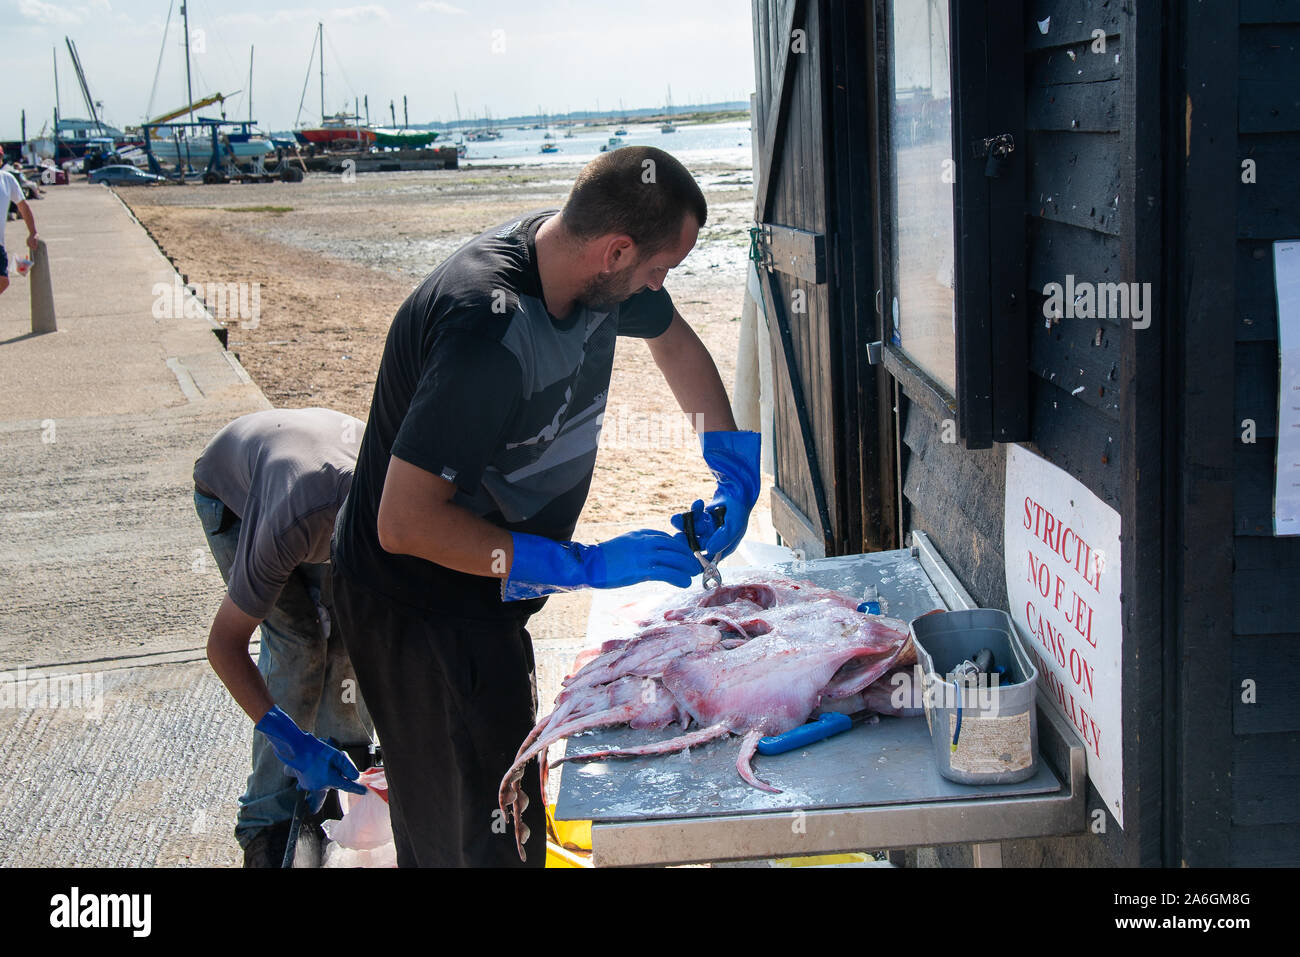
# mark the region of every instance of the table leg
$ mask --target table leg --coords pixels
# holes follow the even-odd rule
[[[999,842],[972,844],[973,860],[973,866],[977,868],[1002,868],[1002,850]]]

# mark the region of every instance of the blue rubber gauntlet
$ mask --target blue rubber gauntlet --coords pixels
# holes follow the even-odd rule
[[[693,575],[699,572],[699,564],[681,537],[655,530],[641,529],[592,546],[571,542],[559,542],[540,536],[512,532],[514,554],[509,576],[502,582],[503,601],[514,601],[585,588],[615,588],[646,581],[663,581],[684,588],[689,586]]]
[[[301,788],[312,793],[312,810],[317,812],[323,802],[327,788],[335,788],[358,794],[366,794],[366,787],[356,782],[359,772],[347,754],[333,747],[299,728],[290,716],[274,705],[254,728],[267,736],[277,757],[285,764],[287,773],[295,777]]]
[[[759,433],[748,431],[714,431],[700,434],[702,454],[718,482],[714,498],[705,508],[706,515],[717,505],[726,505],[725,516],[722,523],[707,540],[701,537],[707,559],[717,562],[732,553],[739,544],[747,529],[750,514],[757,500],[761,484],[760,465],[761,437]]]

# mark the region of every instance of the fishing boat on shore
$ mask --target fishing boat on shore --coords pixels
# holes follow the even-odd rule
[[[65,37],[65,43],[77,84],[90,119],[71,118],[63,115],[60,93],[57,48],[53,52],[53,75],[55,102],[53,136],[47,137],[42,129],[42,140],[36,154],[43,156],[49,149],[52,138],[53,153],[50,157],[57,163],[84,159],[87,152],[113,153],[120,148],[127,148],[141,145],[138,137],[108,124],[101,115],[102,105],[92,94],[74,42],[70,37]]]
[[[341,112],[324,118],[318,126],[295,129],[294,135],[302,145],[311,145],[321,148],[336,150],[364,148],[375,145],[377,138],[375,131],[364,124],[358,115]]]
[[[153,94],[151,94],[145,120],[138,127],[128,127],[127,134],[137,138],[140,149],[118,149],[119,160],[146,167],[158,174],[162,164],[176,164],[182,179],[186,175],[195,176],[197,167],[212,162],[215,156],[234,167],[249,166],[260,169],[263,158],[274,152],[275,146],[270,137],[256,128],[252,113],[253,51],[250,47],[247,98],[249,114],[247,121],[225,120],[226,103],[230,96],[219,91],[198,97],[194,96],[191,78],[190,47],[185,45],[185,104],[153,116]],[[163,47],[159,55],[155,77],[161,75],[172,20],[170,7],[163,31]],[[221,109],[221,120],[199,115],[200,110],[215,105]],[[181,36],[189,36],[188,10],[181,4]]]
[[[173,128],[161,126],[151,128],[150,139],[150,149],[159,161],[168,163],[206,161],[212,152],[212,138],[207,132],[197,132],[192,128],[180,126]],[[251,161],[274,152],[275,147],[271,139],[253,130],[247,124],[241,124],[242,128],[221,135],[221,145],[227,154],[233,156],[236,161]]]
[[[436,140],[438,132],[429,130],[398,129],[377,127],[372,129],[375,138],[374,142],[376,146],[383,148],[418,148],[428,146]]]
[[[343,150],[366,149],[376,144],[376,132],[356,113],[339,112],[332,115],[325,115],[323,23],[318,22],[318,27],[309,61],[309,79],[311,62],[319,48],[319,61],[321,122],[317,125],[302,125],[295,128],[294,135],[300,144],[326,150]],[[300,98],[299,117],[302,111],[302,102]],[[307,89],[304,83],[303,98]]]

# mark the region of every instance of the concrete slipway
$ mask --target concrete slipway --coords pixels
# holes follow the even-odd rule
[[[176,282],[172,266],[111,190],[78,185],[52,188],[32,207],[50,255],[59,332],[31,336],[27,280],[16,278],[0,300],[0,741],[0,866],[237,866],[242,858],[232,835],[236,800],[246,778],[251,727],[205,663],[203,644],[223,588],[192,507],[192,465],[208,438],[230,419],[270,404],[202,318],[155,318],[155,284]],[[553,639],[537,650],[542,687],[555,683],[581,641]],[[26,230],[17,222],[6,231],[10,253],[21,249]]]
[[[59,332],[31,337],[26,280],[15,279],[0,304],[0,623],[0,760],[7,772],[0,786],[0,866],[234,864],[240,859],[231,832],[236,799],[246,773],[249,725],[207,667],[202,650],[207,624],[221,595],[221,579],[207,552],[190,500],[192,462],[209,437],[232,417],[270,405],[202,319],[154,318],[154,284],[174,282],[175,272],[152,241],[107,188],[53,187],[33,208],[50,256]],[[6,231],[10,251],[20,248],[25,231],[17,222]]]

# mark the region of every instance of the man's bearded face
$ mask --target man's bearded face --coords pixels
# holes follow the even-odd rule
[[[640,265],[640,260],[617,272],[601,274],[593,277],[577,297],[586,307],[595,311],[608,311],[645,288],[645,284],[637,281],[636,273]]]

